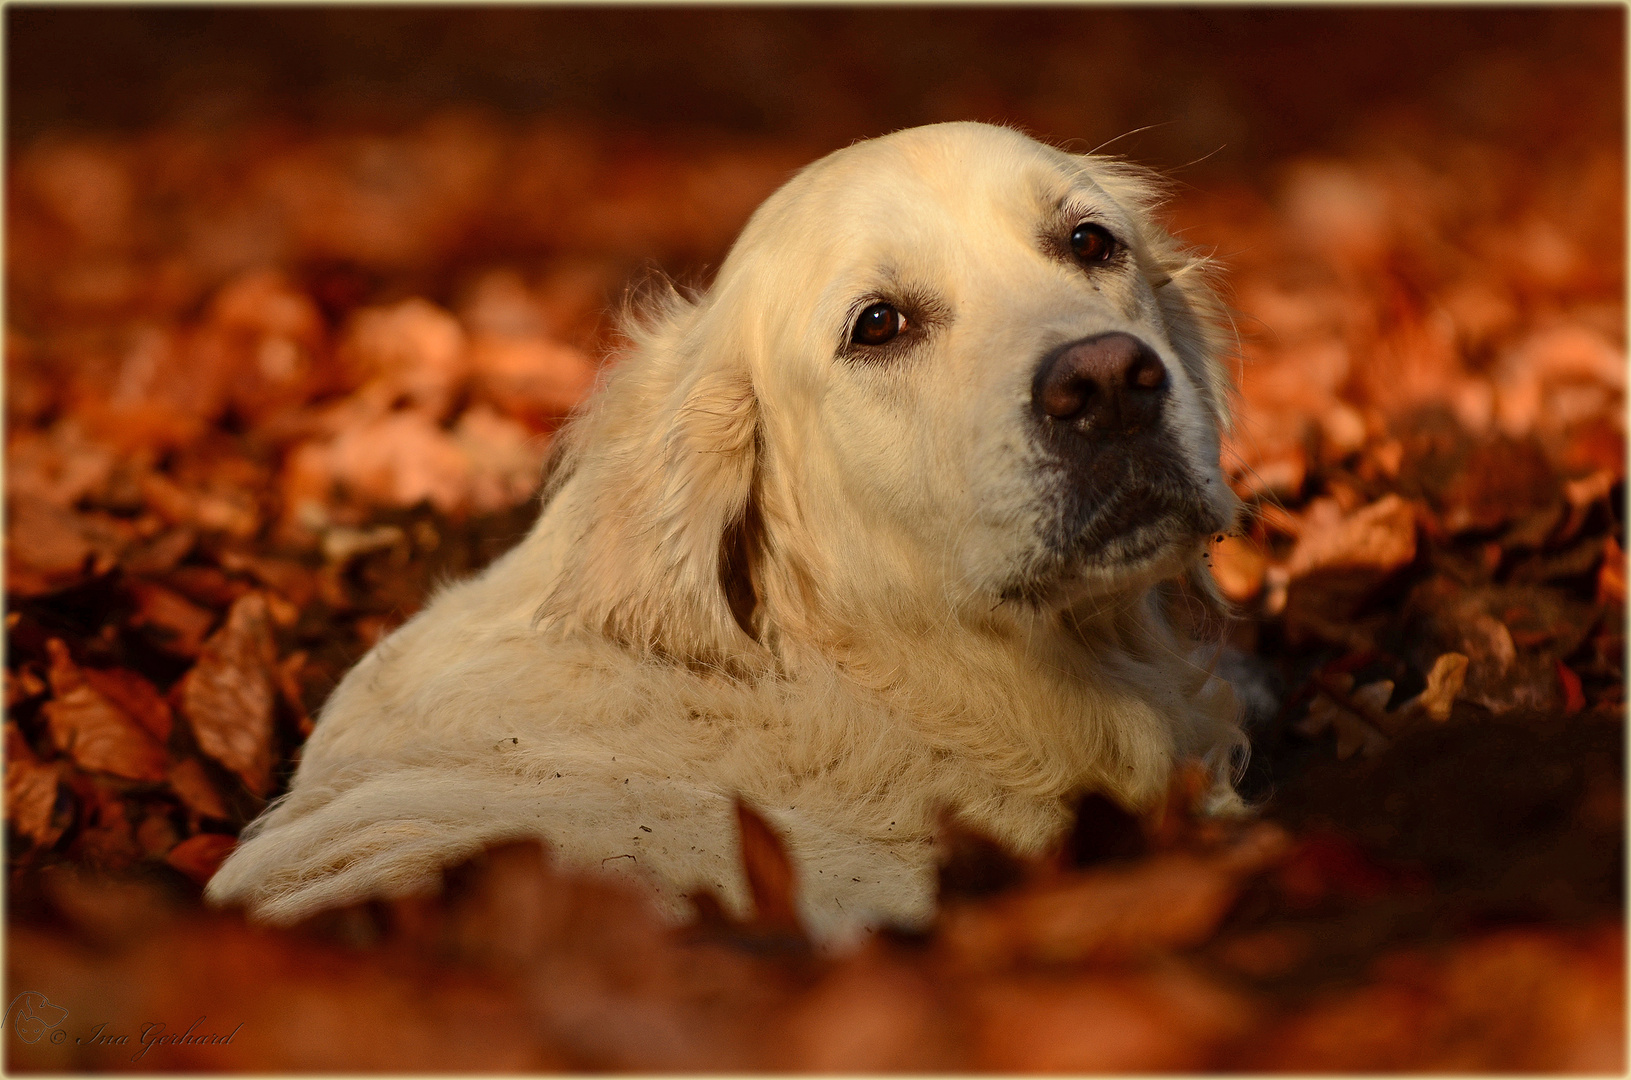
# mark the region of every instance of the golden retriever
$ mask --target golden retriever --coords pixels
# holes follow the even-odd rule
[[[943,808],[1022,853],[1046,850],[1069,826],[1073,796],[1098,789],[1135,808],[1158,798],[1179,759],[1203,758],[1216,775],[1215,806],[1236,805],[1229,769],[1244,744],[1231,691],[1169,620],[1174,578],[1196,574],[1207,537],[1230,526],[1238,506],[1217,465],[1227,389],[1207,266],[1153,223],[1151,176],[1118,160],[1068,154],[998,126],[956,122],[908,130],[843,148],[803,169],[754,213],[708,291],[693,300],[670,293],[632,322],[628,352],[561,438],[531,534],[479,577],[450,587],[361,660],[328,701],[287,794],[252,825],[207,892],[278,923],[342,902],[435,889],[440,868],[503,838],[541,837],[565,864],[633,875],[676,917],[692,888],[707,887],[738,912],[747,906],[732,798],[752,804],[786,836],[801,877],[799,909],[816,934],[830,939],[876,923],[921,924],[934,910],[935,817]]]

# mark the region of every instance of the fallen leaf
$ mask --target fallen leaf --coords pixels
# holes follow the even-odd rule
[[[171,763],[168,778],[170,788],[189,810],[200,817],[224,821],[231,817],[223,799],[201,763],[192,758],[179,758]]]
[[[306,469],[321,471],[355,498],[378,505],[407,507],[426,499],[446,513],[466,506],[471,463],[460,445],[426,413],[400,410],[369,422],[347,427],[329,444],[312,449]]]
[[[184,676],[179,694],[183,710],[201,750],[241,778],[247,788],[257,795],[264,795],[270,786],[275,654],[266,602],[258,593],[250,593],[233,604],[221,629],[204,643],[195,666]]]
[[[129,574],[154,576],[164,574],[174,569],[192,550],[197,542],[197,535],[193,530],[186,528],[171,528],[146,544],[128,553],[123,561],[124,570]]]
[[[1400,884],[1397,876],[1380,866],[1351,840],[1335,832],[1315,830],[1299,838],[1274,873],[1274,880],[1281,892],[1295,908],[1309,908],[1333,896],[1348,902],[1379,896]]]
[[[1272,1030],[1260,1033],[1245,1066],[1255,1070],[1306,1072],[1490,1072],[1494,1071],[1619,1073],[1625,1068],[1625,1004],[1621,930],[1615,928],[1588,935],[1564,935],[1541,930],[1505,931],[1453,946],[1437,957],[1397,956],[1377,966],[1380,977],[1373,985],[1322,997]]]
[[[1212,574],[1224,596],[1235,603],[1244,603],[1254,598],[1262,589],[1267,560],[1262,551],[1247,538],[1236,536],[1226,536],[1211,545],[1209,563]]]
[[[790,1016],[770,1034],[768,1069],[829,1073],[858,1072],[873,1074],[889,1071],[945,1074],[965,1068],[959,1020],[945,994],[926,973],[879,950],[870,950],[832,971],[793,1005]]]
[[[1287,837],[1278,827],[1260,824],[1219,849],[1203,855],[1185,851],[1163,852],[1132,864],[1095,867],[976,905],[966,902],[947,905],[941,916],[941,941],[960,969],[983,972],[1020,963],[1053,964],[1117,961],[1204,942],[1233,903],[1244,879],[1278,860],[1287,849]]]
[[[1381,573],[1389,572],[1412,561],[1416,552],[1415,512],[1409,503],[1394,493],[1349,515],[1344,515],[1335,500],[1324,498],[1313,500],[1304,516],[1302,532],[1288,560],[1287,569],[1293,579],[1317,570],[1361,568]]]
[[[143,853],[149,858],[162,858],[177,845],[180,838],[174,822],[170,820],[170,814],[165,809],[153,808],[135,828],[134,836]]]
[[[136,673],[125,669],[113,668],[107,669],[86,668],[79,671],[86,682],[97,692],[139,723],[160,743],[168,740],[173,724],[173,715],[169,705],[151,683]]]
[[[55,765],[42,763],[33,752],[14,723],[8,721],[5,725],[5,817],[19,834],[41,848],[49,848],[62,835],[63,827],[54,819],[59,787],[59,774]]]
[[[754,905],[754,922],[767,929],[802,936],[803,932],[795,901],[797,889],[796,872],[784,844],[775,830],[746,803],[737,799],[736,814],[743,863]]]
[[[1026,872],[1026,865],[996,841],[967,825],[953,814],[941,813],[935,838],[938,859],[937,876],[937,898],[942,903],[955,898],[989,896],[1005,891],[1022,881]]]
[[[95,550],[73,513],[39,499],[17,498],[10,501],[6,521],[7,589],[14,593],[39,594],[72,584],[82,577]]]
[[[569,346],[542,337],[486,334],[475,337],[470,347],[470,360],[478,392],[504,413],[535,426],[568,413],[586,396],[593,384],[596,370],[589,358]]]
[[[464,330],[450,313],[421,298],[411,298],[391,306],[361,310],[352,318],[340,347],[340,360],[361,381],[374,381],[381,399],[388,402],[403,396],[434,419],[445,414],[457,386],[468,373]]]
[[[87,812],[76,834],[70,842],[69,853],[73,861],[98,869],[116,872],[128,868],[143,858],[144,853],[136,839],[128,808],[124,800],[103,789],[97,789],[93,797],[81,803]]]
[[[1427,676],[1427,685],[1421,693],[1401,708],[1401,712],[1412,706],[1420,709],[1422,713],[1435,722],[1442,723],[1449,719],[1453,703],[1464,685],[1469,664],[1468,658],[1458,653],[1444,653],[1437,658]]]
[[[165,776],[165,754],[159,742],[143,727],[89,684],[61,641],[53,638],[46,644],[51,660],[49,678],[53,695],[41,708],[54,744],[83,768],[135,780],[158,781]]]
[[[1608,601],[1624,606],[1626,598],[1626,557],[1615,537],[1611,535],[1604,539],[1603,560],[1598,577],[1598,602]]]
[[[1596,620],[1591,605],[1556,587],[1528,584],[1468,586],[1447,577],[1434,577],[1414,588],[1405,605],[1405,628],[1411,659],[1426,666],[1427,659],[1448,651],[1463,654],[1470,660],[1461,696],[1498,714],[1520,709],[1550,712],[1563,704],[1554,661],[1574,653]]]
[[[206,884],[236,847],[236,840],[231,836],[209,833],[200,833],[176,844],[164,858],[167,863],[201,885]]]
[[[153,636],[160,647],[183,656],[197,656],[216,618],[214,613],[194,603],[174,590],[149,581],[131,578],[127,586],[136,603],[136,609],[130,620],[132,626],[150,628],[156,632]]]
[[[297,651],[284,658],[276,667],[276,686],[281,699],[295,719],[296,727],[302,737],[308,737],[313,729],[313,723],[306,708],[300,680],[300,675],[309,657],[305,651]]]
[[[1554,661],[1560,684],[1562,688],[1564,701],[1563,716],[1571,716],[1585,708],[1587,703],[1580,677],[1561,660],[1560,658]]]
[[[1375,757],[1390,747],[1392,742],[1372,722],[1362,705],[1327,689],[1313,699],[1304,718],[1294,725],[1296,731],[1310,738],[1317,737],[1329,728],[1337,733],[1336,755],[1344,761],[1358,751],[1365,758]],[[1391,694],[1392,683],[1386,682],[1386,693]]]
[[[966,999],[975,1068],[989,1071],[1090,1073],[1189,1072],[1206,1070],[1226,1044],[1246,1031],[1256,1016],[1248,1001],[1188,968],[1170,965],[1130,974],[1090,971],[1071,974],[1028,974],[996,979],[973,988]]]

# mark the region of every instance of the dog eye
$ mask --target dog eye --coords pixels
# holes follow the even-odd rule
[[[1075,228],[1070,237],[1070,246],[1076,257],[1085,263],[1105,263],[1117,252],[1117,241],[1111,233],[1101,226],[1091,223],[1082,223]]]
[[[880,302],[871,305],[861,312],[852,330],[851,341],[856,344],[874,346],[885,344],[895,338],[905,328],[906,320],[894,306]]]

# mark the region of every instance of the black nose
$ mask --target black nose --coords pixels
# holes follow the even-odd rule
[[[1157,422],[1169,384],[1168,373],[1158,354],[1140,339],[1124,332],[1109,332],[1068,343],[1045,356],[1033,382],[1033,405],[1039,414],[1079,427],[1084,433],[1132,434]]]

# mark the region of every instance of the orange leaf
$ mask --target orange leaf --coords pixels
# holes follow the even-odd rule
[[[48,847],[58,839],[62,830],[54,822],[54,810],[58,794],[59,780],[57,767],[39,762],[14,722],[5,724],[5,817],[19,833],[40,847]]]
[[[208,776],[203,765],[194,758],[183,758],[173,762],[170,767],[169,782],[172,790],[188,809],[202,817],[225,820],[230,816],[222,797]]]
[[[1553,661],[1563,690],[1565,701],[1564,715],[1569,716],[1581,711],[1587,704],[1580,677],[1559,658]]]
[[[1598,602],[1610,601],[1623,605],[1626,598],[1626,557],[1613,535],[1609,535],[1604,542],[1604,556],[1598,578]]]
[[[796,871],[780,837],[770,825],[741,799],[735,802],[744,866],[755,908],[755,921],[765,927],[803,934],[794,901],[797,889]]]
[[[81,671],[86,682],[96,691],[138,722],[161,743],[168,739],[173,725],[173,715],[170,707],[152,684],[137,673],[122,669],[98,669],[88,668]]]
[[[41,706],[54,744],[83,768],[136,780],[157,781],[165,777],[165,754],[160,744],[139,724],[87,682],[60,639],[51,639],[46,645],[51,658],[50,680],[54,698]]]
[[[270,784],[275,655],[265,598],[253,592],[239,599],[230,609],[224,626],[204,643],[198,661],[182,680],[180,695],[183,712],[192,727],[200,749],[239,776],[253,793],[264,796]]]
[[[219,834],[201,833],[181,842],[169,851],[165,860],[169,865],[185,874],[200,885],[206,884],[237,845],[233,837]]]

